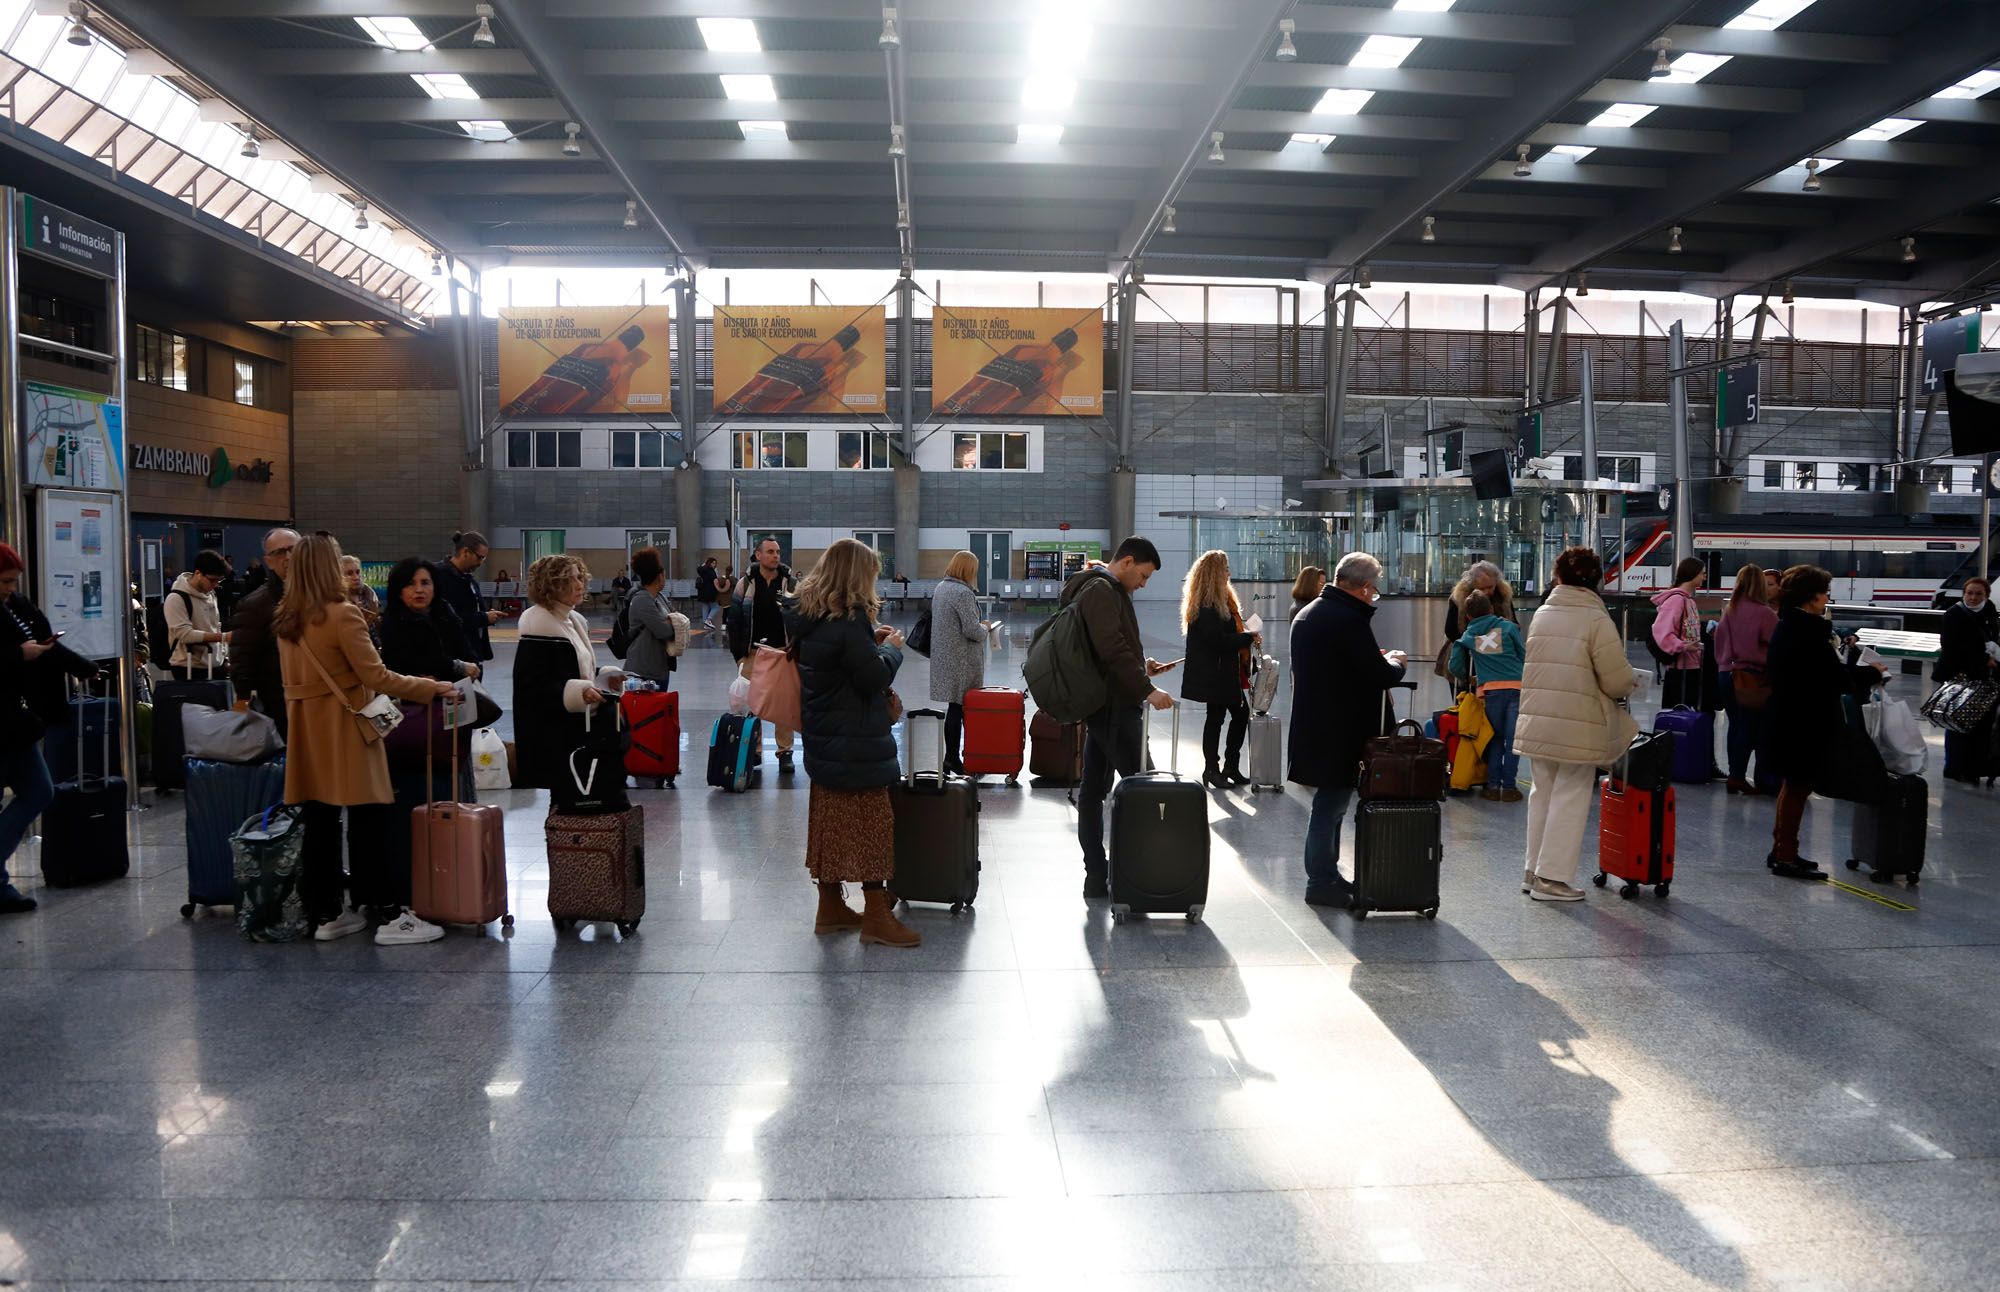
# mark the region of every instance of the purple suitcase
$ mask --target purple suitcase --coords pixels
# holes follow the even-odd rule
[[[1662,710],[1656,715],[1653,728],[1654,732],[1671,731],[1674,735],[1671,777],[1676,782],[1702,784],[1713,779],[1716,769],[1714,753],[1715,733],[1714,715],[1691,707],[1679,706]]]

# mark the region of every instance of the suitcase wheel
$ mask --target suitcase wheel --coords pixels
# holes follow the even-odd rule
[[[514,927],[515,921],[515,917],[510,913],[505,913],[501,920],[502,927],[506,929],[510,929]]]
[[[1599,888],[1604,888],[1607,883],[1608,877],[1604,872],[1599,872],[1592,878],[1592,883]]]
[[[1639,884],[1628,882],[1621,886],[1619,890],[1619,895],[1625,899],[1631,899],[1639,892]]]
[[[1846,866],[1850,871],[1854,871],[1860,869],[1861,863],[1858,859],[1851,858],[1846,861]]]
[[[1186,914],[1186,921],[1192,924],[1201,924],[1205,908],[1204,904],[1198,904],[1191,905]]]
[[[1114,923],[1122,923],[1130,914],[1129,906],[1114,904],[1111,909],[1111,915]]]
[[[554,927],[560,932],[564,932],[568,931],[574,927],[575,923],[573,919],[556,918],[552,920]]]
[[[617,922],[616,927],[622,936],[628,937],[635,933],[640,922],[637,918],[631,921]]]
[[[676,783],[676,777],[672,776],[667,776],[661,781],[660,785],[655,788],[664,787],[675,787]]]
[[[1657,899],[1664,899],[1668,897],[1670,886],[1670,881],[1664,881],[1655,886],[1654,890],[1654,894]]]
[[[969,912],[972,908],[971,902],[953,902],[950,907],[950,913],[955,916],[964,912]]]
[[[190,902],[182,905],[180,912],[181,917],[185,920],[190,920],[196,908],[194,903]]]
[[[1368,909],[1364,906],[1356,906],[1351,909],[1354,920],[1358,921],[1365,920],[1369,914]]]
[[[1438,906],[1424,909],[1420,913],[1426,920],[1435,920],[1439,910]]]

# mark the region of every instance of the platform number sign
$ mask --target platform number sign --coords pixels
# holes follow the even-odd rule
[[[1716,428],[1720,430],[1729,427],[1758,423],[1760,413],[1761,365],[1755,359],[1726,366],[1718,370],[1716,380]]]
[[[1516,448],[1518,460],[1541,457],[1544,415],[1539,410],[1520,414],[1517,418],[1516,429]]]
[[[1923,333],[1923,371],[1922,388],[1926,394],[1942,391],[1943,373],[1955,371],[1958,355],[1978,352],[1981,342],[1981,314],[1974,312],[1927,324]]]

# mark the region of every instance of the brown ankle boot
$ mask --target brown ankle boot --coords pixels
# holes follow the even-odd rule
[[[845,904],[843,886],[838,883],[822,883],[818,885],[819,901],[815,924],[815,934],[823,934],[854,929],[863,926],[863,916]]]
[[[882,889],[864,889],[865,912],[861,919],[860,941],[864,944],[872,943],[891,947],[914,947],[920,944],[920,934],[901,923],[893,914],[894,900],[889,891]]]

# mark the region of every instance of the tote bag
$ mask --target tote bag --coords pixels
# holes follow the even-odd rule
[[[755,646],[751,659],[748,699],[750,713],[780,729],[796,731],[802,726],[802,688],[795,655],[796,646],[783,650],[761,643]]]

